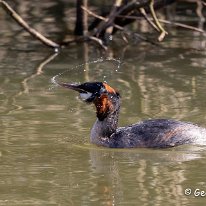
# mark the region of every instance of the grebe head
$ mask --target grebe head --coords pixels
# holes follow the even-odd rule
[[[62,86],[79,92],[80,96],[81,99],[85,102],[90,103],[94,103],[96,107],[97,112],[97,116],[100,121],[104,120],[110,113],[112,113],[118,109],[119,109],[119,102],[120,96],[118,92],[107,84],[108,83],[98,82],[87,82],[82,84],[78,84],[60,83],[61,87]]]

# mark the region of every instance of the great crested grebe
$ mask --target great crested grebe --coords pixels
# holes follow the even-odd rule
[[[101,146],[113,148],[136,148],[140,147],[151,148],[163,148],[172,147],[184,144],[206,144],[206,129],[190,123],[166,119],[160,119],[148,120],[140,122],[124,127],[118,127],[118,119],[120,108],[120,96],[118,92],[106,83],[98,82],[85,82],[87,83],[79,84],[57,83],[62,86],[79,92],[81,99],[88,103],[93,103],[96,107],[96,111],[97,119],[92,128],[90,137],[91,143]]]

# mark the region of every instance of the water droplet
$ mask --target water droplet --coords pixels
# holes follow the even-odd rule
[[[55,53],[58,53],[59,52],[59,48],[56,47],[54,50]]]

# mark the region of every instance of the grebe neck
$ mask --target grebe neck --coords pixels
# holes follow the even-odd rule
[[[97,118],[92,128],[91,133],[90,139],[92,143],[99,145],[103,145],[104,143],[108,142],[111,135],[116,132],[116,130],[118,126],[118,120],[120,107],[119,104],[117,105],[113,105],[115,109],[116,110],[111,111],[111,110],[109,111],[107,116],[104,119],[98,118],[98,110],[97,113]]]

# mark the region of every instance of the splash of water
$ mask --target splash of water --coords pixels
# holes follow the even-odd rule
[[[55,86],[59,86],[59,84],[57,80],[57,78],[70,71],[74,69],[78,69],[77,68],[92,64],[105,62],[106,61],[113,61],[117,63],[117,69],[115,71],[117,72],[120,68],[122,63],[120,59],[117,59],[109,57],[105,58],[101,57],[101,58],[91,61],[87,62],[83,64],[78,65],[72,68],[73,69],[68,69],[63,72],[60,73],[56,75],[51,78],[51,83]],[[104,79],[106,78],[104,75]]]

